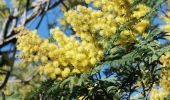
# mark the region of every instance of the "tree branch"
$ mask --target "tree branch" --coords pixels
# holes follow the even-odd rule
[[[23,16],[21,20],[22,22],[19,24],[22,25],[26,24],[33,20],[38,16],[42,15],[43,13],[41,12],[46,11],[47,11],[54,8],[59,5],[62,1],[63,0],[60,0],[50,5],[50,1],[48,0],[40,0],[32,2],[29,6],[28,5],[26,10],[21,9],[20,11],[14,12],[14,14],[10,15],[9,16],[6,20],[4,24],[3,23],[3,28],[1,33],[0,36],[0,47],[1,47],[7,43],[8,42],[12,42],[13,38],[14,40],[16,36],[16,34],[11,34],[14,32],[12,32],[15,27],[10,27],[11,22],[14,22],[12,21],[17,19],[15,18],[20,18],[18,17]],[[32,10],[33,12],[25,17],[26,12],[29,11]],[[8,33],[9,27],[11,31]],[[46,8],[45,9],[45,10],[42,9]],[[7,35],[8,34],[8,37]]]

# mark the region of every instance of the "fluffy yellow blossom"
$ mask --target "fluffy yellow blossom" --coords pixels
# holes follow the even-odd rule
[[[145,13],[148,13],[150,9],[150,8],[143,4],[140,4],[136,6],[137,11],[134,11],[132,16],[138,18],[142,17],[143,16],[147,14]]]
[[[140,22],[135,25],[134,26],[134,27],[138,32],[143,33],[145,30],[150,24],[151,23],[147,20],[141,20]]]
[[[44,63],[45,63],[49,60],[48,59],[46,56],[42,56],[41,58],[41,62]]]
[[[61,74],[63,78],[67,77],[70,73],[70,69],[68,68],[64,68],[64,69],[61,73]]]
[[[73,69],[72,71],[73,75],[75,73],[79,74],[81,72],[77,69]]]
[[[126,44],[128,41],[129,43],[134,41],[135,39],[135,35],[136,35],[138,34],[134,34],[131,30],[123,30],[120,34],[120,38],[117,42],[117,44],[127,45]]]
[[[56,75],[60,75],[61,73],[61,69],[59,68],[55,68],[55,73]]]

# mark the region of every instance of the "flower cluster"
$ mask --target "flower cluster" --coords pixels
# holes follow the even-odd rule
[[[165,54],[160,57],[160,62],[162,63],[161,67],[163,68],[161,73],[162,75],[162,79],[161,77],[160,82],[161,88],[159,89],[154,89],[151,94],[151,96],[152,100],[163,100],[163,98],[167,96],[170,91],[170,52],[166,52]]]
[[[74,31],[75,35],[68,37],[58,28],[51,30],[53,37],[56,41],[56,43],[51,43],[47,40],[41,39],[36,33],[36,31],[32,31],[32,32],[28,30],[20,29],[22,34],[18,35],[18,44],[17,48],[22,51],[20,54],[20,58],[25,62],[38,65],[40,69],[40,74],[55,79],[55,78],[60,79],[64,78],[72,74],[77,73],[83,72],[87,70],[93,66],[96,62],[101,60],[103,55],[103,49],[107,43],[99,39],[101,37],[106,37],[114,36],[118,30],[117,28],[134,19],[138,20],[133,24],[122,30],[121,29],[119,40],[114,44],[126,44],[135,40],[137,36],[145,34],[145,30],[149,25],[149,21],[144,18],[140,19],[140,17],[145,16],[149,9],[146,5],[142,4],[137,5],[132,11],[130,8],[133,2],[133,0],[86,0],[86,3],[90,3],[95,7],[87,7],[80,5],[77,6],[76,9],[71,9],[64,13],[63,24],[69,23]],[[81,39],[75,39],[76,37]]]
[[[150,99],[153,100],[164,100],[164,96],[165,98],[168,94],[168,92],[163,90],[164,89],[152,89]]]
[[[102,49],[96,44],[95,43],[83,40],[80,42],[74,38],[76,37],[74,36],[69,36],[71,37],[66,36],[63,32],[58,29],[60,28],[56,28],[56,29],[51,30],[55,40],[58,42],[54,43],[50,43],[48,40],[44,40],[39,37],[36,33],[36,31],[22,30],[22,32],[18,37],[18,43],[17,48],[23,52],[20,54],[20,58],[25,62],[32,63],[34,63],[39,66],[40,73],[41,75],[45,75],[50,78],[60,80],[67,77],[72,74],[75,74],[83,72],[87,70],[92,67],[95,63],[101,59],[102,59],[103,53]]]
[[[69,10],[69,11],[65,13],[65,17],[64,17],[66,21],[62,21],[62,22],[66,22],[70,24],[78,36],[84,39],[92,40],[96,38],[99,34],[99,36],[107,37],[115,35],[118,27],[132,20],[136,19],[139,21],[137,21],[132,25],[128,26],[127,28],[122,31],[119,39],[117,43],[119,44],[123,44],[131,42],[135,40],[137,36],[146,34],[145,30],[149,25],[149,21],[146,19],[139,19],[144,16],[148,13],[150,9],[146,5],[142,4],[137,5],[135,9],[132,11],[130,8],[133,2],[132,0],[111,0],[113,1],[105,0],[86,0],[86,3],[89,3],[93,5],[96,9],[94,9],[91,7],[87,7],[79,5],[75,8],[77,9]]]
[[[138,18],[139,18],[145,15],[149,12],[150,9],[146,6],[142,4],[140,4],[136,6],[136,11],[134,11],[132,16]]]

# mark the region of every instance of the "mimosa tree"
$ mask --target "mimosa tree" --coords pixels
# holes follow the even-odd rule
[[[36,100],[68,100],[72,99],[81,100],[112,100],[137,99],[166,100],[170,99],[170,49],[169,40],[170,24],[169,1],[167,0],[68,0],[62,1],[48,0],[39,2],[40,6],[34,4],[38,4],[38,0],[15,1],[16,3],[14,3],[18,9],[26,9],[21,13],[22,17],[19,14],[17,17],[21,18],[20,23],[13,26],[9,24],[5,32],[11,32],[8,38],[2,37],[2,42],[3,46],[7,40],[13,43],[12,58],[8,60],[3,64],[2,71],[11,68],[8,72],[2,89],[1,88],[3,97],[12,98]],[[39,16],[44,17],[48,10],[52,9],[57,6],[61,9],[63,14],[62,18],[59,18],[60,25],[50,24],[48,27],[50,35],[48,38],[43,38],[37,34],[37,28],[41,23],[41,18],[35,30],[30,30],[27,26],[32,19],[29,19],[28,12],[36,15],[31,18],[34,18]],[[32,10],[27,10],[34,8],[39,8],[40,12]],[[13,81],[12,90],[10,85],[8,81]],[[20,3],[25,6],[19,6],[17,3]],[[71,32],[68,36],[67,31]],[[12,31],[8,31],[8,27]],[[1,76],[3,80],[5,76]],[[11,16],[10,14],[6,16]]]

